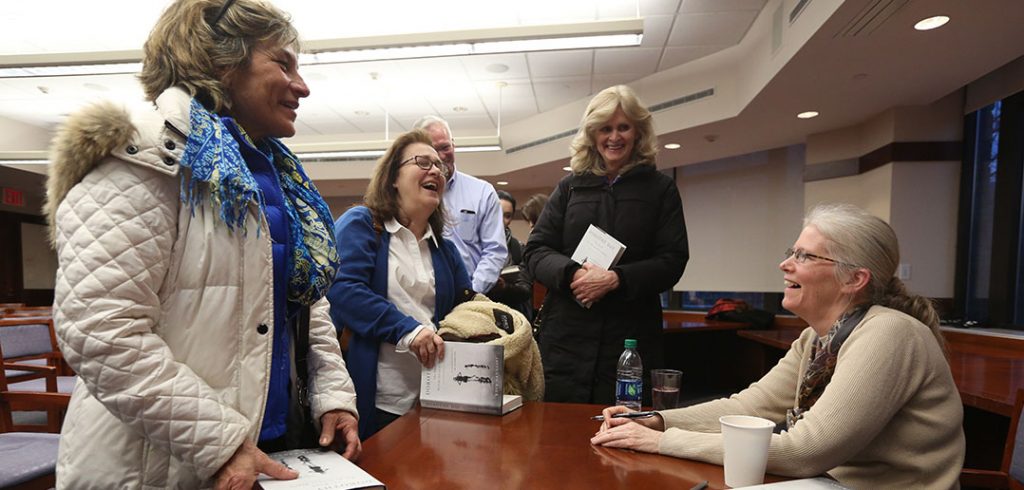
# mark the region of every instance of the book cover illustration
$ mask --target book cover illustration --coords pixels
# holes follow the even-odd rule
[[[386,489],[385,485],[365,471],[335,452],[316,449],[304,449],[269,453],[269,457],[291,469],[299,473],[299,478],[292,480],[274,480],[262,474],[258,480],[259,486],[265,490],[304,489],[309,490],[343,490],[366,489]]]
[[[445,342],[445,358],[431,369],[423,369],[421,377],[421,405],[430,408],[442,408],[490,413],[501,413],[503,398],[503,378],[504,348],[500,345],[479,344],[458,342]]]

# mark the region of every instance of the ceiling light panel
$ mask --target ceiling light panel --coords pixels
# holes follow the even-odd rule
[[[426,3],[419,0],[391,0],[384,2],[310,2],[306,0],[275,0],[275,5],[290,14],[303,39],[316,39],[369,36],[424,31],[435,25],[451,29],[478,29],[527,24],[576,22],[619,18],[618,11],[635,12],[636,0],[558,0],[520,0],[516,2],[481,2],[473,0],[448,0],[442,3]],[[0,18],[4,27],[0,32],[0,55],[140,49],[168,0],[98,0],[91,2],[71,0],[5,2]],[[345,19],[343,26],[337,19]]]
[[[921,20],[914,25],[915,30],[924,31],[935,29],[943,26],[948,23],[950,19],[948,16],[938,15]]]

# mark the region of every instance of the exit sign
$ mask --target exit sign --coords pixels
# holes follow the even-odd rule
[[[25,206],[23,193],[21,190],[9,188],[3,188],[2,197],[2,204],[21,207]]]

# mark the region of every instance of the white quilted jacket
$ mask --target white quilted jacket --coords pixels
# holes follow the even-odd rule
[[[230,232],[207,201],[193,212],[179,201],[181,177],[178,164],[189,129],[189,95],[178,89],[170,89],[158,98],[155,110],[131,116],[111,104],[95,105],[70,118],[54,142],[47,208],[59,260],[55,296],[55,323],[62,352],[83,381],[76,386],[61,437],[57,482],[61,488],[203,488],[212,485],[211,478],[245,439],[257,440],[266,401],[273,335],[272,260],[269,228],[251,203],[244,233]],[[317,420],[327,410],[342,409],[356,413],[355,395],[328,314],[326,299],[313,306],[310,330],[310,381],[312,413]]]

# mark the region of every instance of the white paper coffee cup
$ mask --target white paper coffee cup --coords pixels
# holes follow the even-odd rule
[[[768,449],[775,424],[769,420],[758,417],[739,415],[720,416],[721,429],[723,441],[725,483],[730,487],[739,487],[762,484],[766,468]]]

